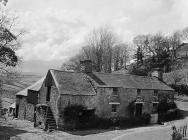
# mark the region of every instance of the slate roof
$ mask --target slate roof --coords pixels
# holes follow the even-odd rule
[[[143,76],[139,76],[127,74],[121,74],[103,73],[99,73],[95,72],[91,73],[71,72],[66,71],[54,70],[50,70],[52,76],[58,89],[60,94],[79,95],[94,95],[96,94],[93,82],[94,81],[96,82],[98,87],[121,87],[125,88],[142,89],[152,89],[165,90],[169,90],[173,91],[173,89],[163,82],[158,80],[159,79],[155,77]]]
[[[39,91],[42,85],[45,78],[44,76],[43,78],[42,78],[38,81],[32,85],[21,91],[17,93],[16,94],[16,95],[27,96],[28,94],[28,90]]]
[[[80,95],[94,95],[96,94],[93,87],[92,86],[89,79],[84,73],[72,72],[63,71],[55,70],[50,70],[51,73],[54,78],[55,82],[60,94]]]
[[[143,76],[139,76],[127,74],[118,74],[102,73],[98,73],[94,72],[94,74],[98,77],[104,82],[106,86],[111,87],[121,87],[125,88],[142,89],[150,89],[167,90],[173,90],[173,89],[163,82],[158,80],[159,79],[155,77]],[[101,85],[101,87],[106,87],[103,85]]]

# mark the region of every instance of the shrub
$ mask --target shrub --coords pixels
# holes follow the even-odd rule
[[[150,123],[151,115],[147,113],[144,113],[143,115],[136,117],[132,117],[128,118],[124,117],[118,118],[117,122],[116,124],[122,128],[132,127],[135,126],[148,124]]]
[[[141,117],[142,123],[145,124],[149,124],[150,123],[151,115],[147,113],[144,113]]]
[[[164,100],[160,102],[158,108],[159,117],[158,115],[159,119],[159,122],[165,121],[169,121],[181,118],[182,117],[180,111],[177,107],[176,103],[174,102],[169,102],[168,104],[166,100]]]
[[[78,127],[80,122],[79,123],[79,119],[82,113],[85,108],[85,107],[81,105],[78,105],[74,104],[76,105],[67,106],[61,114],[63,118],[65,127],[68,129],[74,129]]]
[[[158,113],[161,114],[166,113],[168,110],[168,104],[166,99],[162,100],[158,105]]]
[[[188,85],[183,85],[185,84],[179,85],[172,84],[170,85],[175,91],[175,92],[186,95],[188,95]]]
[[[159,117],[160,121],[166,122],[169,121],[176,120],[182,118],[182,117],[181,113],[179,109],[175,109],[173,110],[169,110],[167,113],[163,114],[159,114]]]
[[[172,102],[168,103],[168,110],[171,109],[176,109],[177,107],[176,103],[175,102]]]

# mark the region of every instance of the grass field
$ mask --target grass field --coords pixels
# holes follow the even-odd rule
[[[15,99],[15,94],[18,92],[31,85],[40,79],[42,76],[36,74],[28,73],[24,73],[21,75],[16,79],[12,81],[7,81],[5,80],[3,84],[2,89],[0,91],[0,97],[3,98],[8,98]]]

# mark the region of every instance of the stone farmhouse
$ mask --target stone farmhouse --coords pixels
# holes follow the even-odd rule
[[[33,94],[31,98],[24,96],[28,98],[28,102],[36,105],[36,125],[44,124],[44,126],[49,125],[47,126],[55,129],[63,127],[63,120],[62,113],[65,107],[76,104],[85,106],[88,112],[92,112],[99,117],[108,118],[115,117],[128,117],[132,116],[128,108],[129,104],[135,104],[135,109],[132,115],[138,116],[144,113],[156,113],[158,102],[159,104],[160,100],[166,99],[170,102],[173,102],[174,94],[174,90],[161,80],[162,76],[161,71],[154,70],[151,74],[151,76],[139,76],[127,74],[121,74],[101,73],[92,71],[92,63],[90,60],[81,61],[81,72],[72,72],[50,69],[47,74],[44,81],[41,85],[40,89],[38,88],[32,88],[28,90],[32,90],[37,94]],[[20,105],[19,111],[21,107]]]

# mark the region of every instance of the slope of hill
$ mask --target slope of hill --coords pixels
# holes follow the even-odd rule
[[[0,93],[1,98],[8,98],[15,99],[15,94],[18,92],[31,85],[40,79],[43,76],[37,75],[39,74],[27,73],[23,73],[21,76],[13,81],[9,81],[8,83],[8,81],[3,83],[3,85],[2,89]]]

